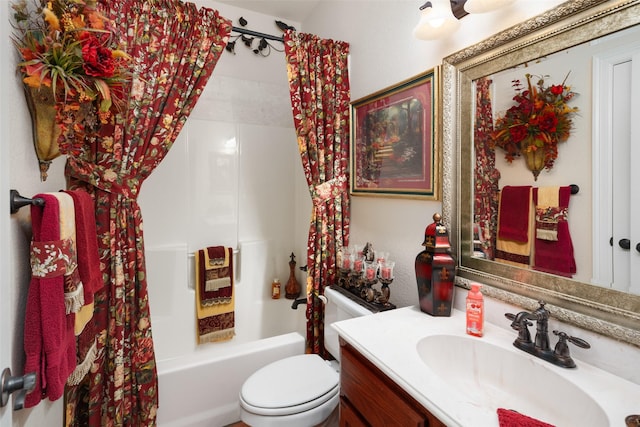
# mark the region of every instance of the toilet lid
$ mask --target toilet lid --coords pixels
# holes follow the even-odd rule
[[[339,383],[339,374],[325,361],[320,356],[313,354],[304,354],[283,359],[269,364],[252,374],[243,385],[241,391],[241,399],[249,405],[256,408],[262,408],[267,410],[289,408],[299,406],[316,400],[322,397],[329,397],[337,391]]]

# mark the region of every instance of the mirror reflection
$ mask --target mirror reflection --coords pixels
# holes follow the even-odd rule
[[[640,295],[640,284],[632,285],[635,253],[631,249],[630,175],[633,162],[630,156],[632,124],[629,118],[634,116],[632,100],[639,90],[632,77],[634,59],[640,52],[639,29],[635,27],[476,79],[473,83],[475,104],[473,109],[474,191],[472,256],[566,277]]]
[[[557,318],[640,346],[640,291],[637,278],[640,268],[640,225],[633,224],[640,202],[634,194],[633,182],[640,182],[640,169],[636,167],[639,149],[631,142],[640,132],[639,109],[640,53],[640,0],[571,0],[547,12],[445,58],[443,64],[443,130],[444,176],[453,178],[443,180],[443,212],[457,232],[453,239],[461,285],[470,280],[485,283],[485,291],[498,298],[524,306],[540,298],[552,305]],[[515,96],[529,90],[528,75],[534,87],[541,81],[542,88],[573,95],[564,98],[565,107],[571,109],[571,129],[558,137],[557,156],[543,158],[543,165],[527,164],[522,149],[519,156],[502,148],[491,139],[495,123],[520,101]],[[528,209],[515,201],[506,206],[505,214],[524,218],[524,240],[529,249],[520,253],[507,245],[506,252],[529,257],[518,265],[498,257],[500,199],[505,189],[524,188],[523,200],[530,200]],[[548,257],[540,264],[536,260],[537,239],[550,246],[540,251]],[[552,208],[549,217],[540,217],[536,227],[535,208]],[[575,195],[563,194],[572,184],[580,189]],[[536,229],[547,238],[538,239]]]

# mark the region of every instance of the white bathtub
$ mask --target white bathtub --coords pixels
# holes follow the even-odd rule
[[[181,357],[158,362],[159,390],[159,406],[157,422],[160,427],[221,427],[239,421],[240,417],[238,397],[242,384],[256,370],[269,363],[286,357],[304,353],[304,338],[298,333],[290,333],[252,342],[236,344],[232,342],[222,343],[207,347],[200,351]]]

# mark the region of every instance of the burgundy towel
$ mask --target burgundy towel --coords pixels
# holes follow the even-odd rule
[[[517,411],[500,408],[497,411],[499,422],[499,427],[554,427],[553,425],[543,422],[519,413]]]
[[[32,259],[32,276],[28,292],[25,314],[24,347],[26,355],[24,373],[36,372],[36,388],[26,396],[25,407],[34,407],[46,396],[53,401],[62,397],[66,380],[75,367],[75,346],[73,329],[75,317],[73,313],[69,315],[65,315],[64,286],[64,275],[66,271],[54,254],[59,254],[63,246],[60,240],[59,205],[56,197],[48,194],[41,194],[34,196],[44,199],[45,207],[31,206],[33,240]],[[50,249],[50,253],[43,253],[42,248]]]
[[[559,218],[557,224],[557,240],[548,240],[536,238],[534,242],[534,264],[533,268],[536,270],[567,277],[572,277],[576,272],[576,265],[572,240],[570,234],[568,221],[564,218]],[[571,186],[559,187],[559,208],[568,210],[569,203],[571,195]],[[538,196],[538,189],[534,187],[533,194],[534,204],[537,204]]]
[[[93,300],[93,294],[104,285],[101,274],[97,240],[97,234],[95,220],[94,202],[92,198],[87,192],[80,190],[65,191],[74,199],[76,231],[76,245],[78,268],[83,285],[84,291],[84,298],[85,304],[90,304]]]
[[[531,186],[505,186],[501,191],[501,200],[499,216],[498,233],[498,238],[508,240],[524,243],[528,241],[528,235],[530,212],[530,192]]]
[[[232,248],[226,248],[223,246],[212,246],[198,251],[197,255],[199,259],[199,278],[197,286],[199,286],[201,302],[203,306],[209,306],[220,303],[228,303],[232,295],[232,290],[230,274],[232,267]]]

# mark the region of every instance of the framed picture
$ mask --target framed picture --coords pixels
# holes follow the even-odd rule
[[[351,195],[357,195],[420,198],[439,200],[439,152],[436,135],[438,112],[436,108],[438,96],[439,78],[439,70],[436,68],[351,103]]]

